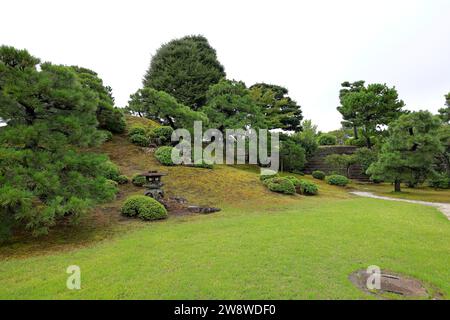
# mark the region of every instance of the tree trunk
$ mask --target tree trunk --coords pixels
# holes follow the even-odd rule
[[[369,136],[366,136],[366,144],[368,149],[371,149],[372,148],[372,144]]]
[[[355,141],[357,138],[358,140],[358,131],[356,126],[353,126],[354,136]]]
[[[400,182],[399,180],[395,180],[394,184],[395,192],[401,192],[401,187]]]

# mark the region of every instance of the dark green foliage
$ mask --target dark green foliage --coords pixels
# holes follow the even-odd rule
[[[151,130],[149,134],[150,140],[158,145],[167,145],[171,143],[171,138],[173,131],[174,131],[172,127],[168,126],[161,126],[155,128]]]
[[[300,179],[299,189],[301,194],[306,195],[315,195],[318,193],[318,189],[317,185],[312,182],[306,180]]]
[[[217,59],[216,52],[209,44],[206,38],[202,36],[187,36],[180,39],[173,40],[168,43],[161,46],[153,57],[149,68],[144,78],[144,86],[169,93],[178,101],[182,104],[196,110],[205,104],[206,100],[206,93],[209,87],[225,77],[224,69]]]
[[[439,116],[444,123],[449,123],[450,121],[450,92],[445,96],[446,102],[446,107],[442,108],[438,110],[439,114]]]
[[[325,159],[325,162],[331,167],[333,172],[337,172],[348,177],[350,168],[352,165],[357,163],[357,158],[352,154],[353,155],[343,154],[330,154],[332,155],[328,155]]]
[[[140,175],[134,175],[132,178],[132,184],[138,187],[142,187],[146,182],[146,178],[144,176]]]
[[[350,181],[347,177],[340,175],[331,175],[326,177],[326,182],[331,185],[344,186],[346,186]]]
[[[365,172],[366,172],[368,168],[369,168],[371,164],[377,161],[377,152],[374,148],[370,149],[366,147],[361,147],[363,148],[358,148],[353,155],[355,162],[361,165],[364,173]]]
[[[123,175],[119,175],[116,181],[119,184],[127,184],[129,182],[129,178],[127,176]]]
[[[6,120],[8,125],[0,130],[0,218],[4,235],[10,233],[13,228],[25,229],[35,235],[46,234],[50,228],[63,218],[75,222],[95,203],[113,199],[117,190],[108,180],[104,171],[103,164],[107,161],[106,157],[80,151],[80,147],[93,146],[104,140],[104,134],[97,130],[96,112],[98,105],[97,93],[83,84],[73,68],[45,63],[37,67],[38,59],[34,58],[26,51],[2,46],[0,50],[0,118]]]
[[[277,178],[273,178],[265,180],[263,182],[268,188],[271,191],[286,194],[295,194],[296,192],[295,187],[292,181],[286,178],[282,177],[275,177]]]
[[[209,118],[209,127],[218,129],[223,132],[226,129],[243,129],[247,127],[256,128],[266,128],[267,126],[265,119],[260,107],[253,101],[248,90],[243,82],[233,81],[223,79],[218,83],[210,87],[207,93],[207,104],[200,110]]]
[[[358,140],[358,128],[360,128],[368,148],[371,148],[373,144],[371,137],[377,133],[383,125],[387,125],[392,121],[396,119],[403,113],[404,102],[398,98],[398,94],[395,87],[390,88],[385,84],[369,84],[366,88],[363,81],[359,81],[352,83],[346,82],[342,83],[342,88],[340,92],[340,101],[341,105],[337,109],[342,115],[344,120],[342,124],[346,127],[354,128],[354,138]]]
[[[147,130],[144,126],[138,125],[134,125],[128,130],[128,134],[129,136],[136,135],[136,134],[145,136],[147,134]]]
[[[263,181],[273,178],[277,177],[279,175],[275,174],[261,174],[260,176],[260,180]]]
[[[187,106],[179,102],[172,96],[168,93],[163,91],[159,91],[153,88],[144,87],[131,96],[127,109],[132,112],[153,120],[165,125],[171,126],[173,128],[192,128],[194,121],[200,121],[207,122],[207,118],[203,113],[192,110]]]
[[[258,83],[250,87],[250,94],[253,100],[261,109],[266,118],[268,129],[274,129],[278,128],[283,130],[296,131],[297,132],[301,130],[301,121],[303,118],[301,108],[297,103],[288,96],[288,90],[284,87],[262,83]]]
[[[305,151],[306,159],[310,159],[317,149],[318,148],[317,135],[317,126],[312,124],[311,120],[305,120],[302,124],[302,131],[297,133],[292,136],[293,140],[301,146]]]
[[[142,147],[148,147],[149,145],[149,140],[145,135],[139,134],[134,134],[130,136],[130,140],[132,143]]]
[[[155,158],[162,164],[166,166],[173,166],[174,164],[172,160],[172,156],[171,156],[173,147],[167,146],[161,146],[163,147],[159,147],[155,152]]]
[[[121,209],[122,214],[129,217],[137,217],[143,220],[158,220],[167,218],[167,211],[164,206],[153,198],[141,195],[137,195],[133,196],[130,196],[125,202]]]
[[[99,129],[107,130],[113,133],[122,133],[125,131],[126,123],[122,111],[114,107],[114,99],[112,96],[112,91],[110,87],[103,85],[103,82],[94,71],[84,68],[73,66],[72,68],[77,74],[83,86],[86,86],[97,94],[97,101],[98,103],[96,112]]]
[[[336,145],[337,140],[336,136],[335,136],[331,134],[323,133],[318,137],[318,141],[319,145]]]
[[[280,157],[280,167],[281,171],[293,172],[297,172],[301,171],[304,167],[306,160],[305,154],[305,150],[297,143],[291,138],[289,137],[284,140],[280,141],[281,146],[279,155]]]
[[[110,161],[105,161],[101,166],[101,168],[100,168],[103,173],[103,174],[107,179],[112,180],[118,182],[119,177],[120,175],[120,171],[117,165],[116,165]]]
[[[389,134],[379,153],[377,162],[371,164],[367,172],[374,179],[394,182],[395,186],[395,191],[400,191],[400,182],[406,182],[410,185],[415,185],[421,182],[434,173],[433,166],[438,155],[442,153],[443,147],[439,138],[438,131],[442,124],[439,118],[426,111],[420,111],[403,115],[397,120],[391,123],[389,127]]]
[[[110,131],[106,130],[100,130],[101,133],[103,137],[102,140],[106,142],[107,141],[111,141],[113,137],[113,135]]]
[[[325,178],[325,173],[323,171],[317,170],[315,171],[313,171],[312,174],[313,178],[321,180],[324,180]]]
[[[200,162],[202,163],[194,163],[193,166],[195,167],[207,169],[213,169],[213,165],[211,164],[209,164],[204,161]]]
[[[435,176],[431,178],[428,182],[429,186],[439,189],[450,189],[450,176],[449,176],[446,174],[436,174]]]

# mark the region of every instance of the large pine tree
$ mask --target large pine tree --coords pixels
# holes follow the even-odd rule
[[[117,188],[107,180],[102,169],[107,157],[81,152],[81,147],[94,145],[101,142],[101,135],[97,128],[96,112],[98,101],[97,93],[82,84],[73,68],[47,63],[40,64],[40,60],[32,56],[25,50],[2,46],[0,50],[0,117],[8,124],[0,129],[0,237],[8,236],[15,228],[23,228],[36,235],[43,234],[60,219],[65,218],[75,221],[95,202],[113,198]]]

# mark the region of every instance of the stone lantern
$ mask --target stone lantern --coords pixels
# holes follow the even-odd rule
[[[145,177],[146,181],[146,183],[142,186],[147,189],[144,193],[145,196],[148,196],[153,198],[158,201],[162,200],[163,197],[164,199],[164,192],[162,188],[164,184],[161,181],[161,177],[167,175],[166,173],[163,173],[155,171],[149,171],[142,174],[141,175]]]

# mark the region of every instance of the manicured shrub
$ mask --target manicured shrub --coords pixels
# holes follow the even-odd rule
[[[163,219],[167,218],[167,211],[164,206],[153,198],[141,195],[136,195],[128,198],[125,202],[121,209],[122,214],[126,216],[133,217],[138,217],[143,220],[156,220]]]
[[[170,144],[171,140],[171,136],[173,132],[174,131],[172,127],[168,126],[158,126],[160,127],[156,127],[150,131],[149,136],[152,142],[156,143],[158,145],[166,145]]]
[[[340,175],[329,175],[331,176],[326,177],[326,182],[331,185],[345,186],[350,182],[348,178],[344,176]]]
[[[264,182],[270,191],[286,194],[295,194],[296,190],[294,185],[292,181],[284,177],[278,177],[276,178],[268,179],[264,181]]]
[[[125,184],[129,182],[129,178],[127,176],[123,175],[119,175],[117,180],[118,184]]]
[[[321,180],[324,180],[325,178],[325,173],[323,171],[317,170],[315,171],[313,171],[312,174],[313,178]]]
[[[130,140],[132,143],[142,147],[147,147],[149,144],[149,140],[145,135],[139,134],[134,134],[130,136]]]
[[[128,130],[128,134],[130,137],[137,134],[145,136],[147,132],[146,128],[144,126],[140,125],[134,125]]]
[[[312,182],[305,180],[301,179],[300,181],[299,179],[300,185],[300,193],[306,195],[316,195],[318,192],[318,188],[316,184]]]
[[[166,166],[173,166],[174,164],[172,160],[171,153],[172,155],[172,147],[168,146],[161,146],[163,147],[159,147],[155,152],[155,156],[158,161],[162,164]]]
[[[141,187],[146,183],[146,180],[144,176],[140,175],[134,175],[132,178],[132,184],[136,186]]]
[[[102,136],[102,140],[106,142],[107,141],[111,141],[113,137],[113,135],[110,131],[106,130],[98,130],[100,131]]]
[[[297,177],[293,176],[286,176],[283,178],[285,178],[291,181],[294,185],[296,187],[300,186],[300,181]]]
[[[336,136],[329,134],[323,133],[325,134],[321,134],[318,138],[318,141],[319,145],[335,145],[337,141],[337,140]]]
[[[120,171],[117,165],[116,165],[110,161],[106,161],[101,165],[101,169],[103,173],[103,176],[107,179],[109,179],[117,182],[119,178],[120,174]]]
[[[260,180],[263,181],[274,178],[278,176],[278,175],[274,173],[272,174],[261,174],[260,176]]]
[[[434,188],[441,189],[450,189],[450,177],[444,174],[440,174],[442,175],[437,175],[437,176],[433,178],[428,181],[429,186]]]

